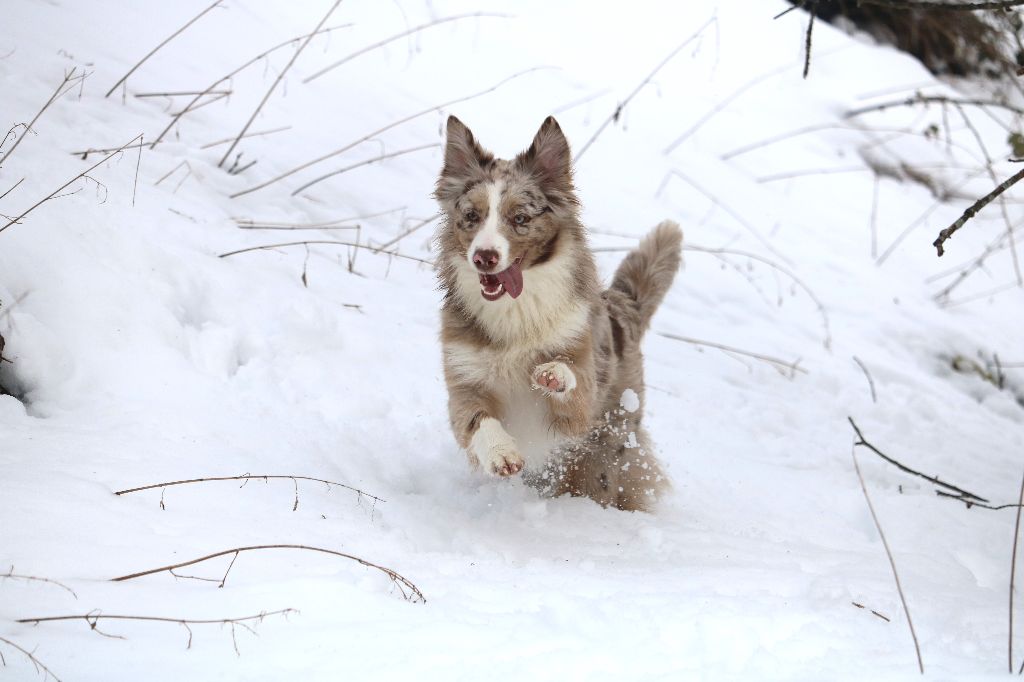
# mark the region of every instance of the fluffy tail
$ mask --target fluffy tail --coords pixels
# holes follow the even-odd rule
[[[665,220],[660,223],[647,235],[643,238],[638,247],[628,254],[616,271],[610,288],[622,292],[637,305],[640,317],[640,332],[647,330],[653,315],[673,281],[681,262],[682,231],[676,222]]]

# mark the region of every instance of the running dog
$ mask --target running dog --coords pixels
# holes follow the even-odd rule
[[[441,337],[451,425],[458,444],[466,450],[472,463],[499,477],[512,477],[525,469],[528,481],[551,494],[586,495],[604,506],[647,512],[668,484],[641,425],[644,397],[641,339],[680,266],[682,234],[678,224],[664,220],[621,262],[608,289],[602,291],[584,227],[580,223],[568,142],[553,116],[546,119],[527,150],[511,160],[498,159],[481,147],[467,127],[452,115],[448,120],[444,164],[434,192],[444,218],[436,238],[439,249],[439,279],[443,294]]]

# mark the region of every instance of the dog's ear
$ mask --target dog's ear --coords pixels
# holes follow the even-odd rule
[[[442,176],[460,178],[468,176],[481,169],[493,159],[492,155],[481,147],[475,139],[471,131],[456,116],[449,116],[447,123],[446,145]]]
[[[574,202],[570,148],[564,134],[554,117],[549,116],[545,120],[535,136],[529,149],[518,156],[516,160],[518,166],[533,175],[547,192],[553,197]]]

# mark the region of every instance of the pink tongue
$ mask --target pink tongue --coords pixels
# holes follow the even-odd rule
[[[509,294],[514,299],[518,297],[523,291],[523,281],[521,269],[518,263],[514,263],[507,269],[494,275],[503,286],[505,292]]]

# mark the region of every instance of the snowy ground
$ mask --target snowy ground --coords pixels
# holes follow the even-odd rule
[[[1006,227],[995,204],[951,241],[941,261],[929,244],[937,232],[995,183],[979,171],[978,141],[954,110],[948,113],[952,142],[893,132],[945,125],[941,109],[898,108],[845,121],[848,109],[924,92],[955,94],[906,55],[818,24],[810,79],[801,80],[804,14],[773,20],[783,2],[614,3],[380,2],[345,0],[326,24],[354,23],[312,40],[252,126],[288,130],[242,141],[239,175],[216,168],[226,146],[202,147],[236,135],[295,50],[287,46],[223,86],[233,94],[184,118],[164,144],[117,156],[0,235],[0,332],[6,340],[0,382],[21,397],[0,396],[0,567],[66,584],[0,580],[0,637],[30,650],[62,680],[161,679],[879,679],[917,675],[913,646],[885,554],[853,469],[851,414],[874,444],[903,462],[1002,504],[1016,500],[1024,452],[1024,369],[1006,369],[1008,391],[950,367],[954,355],[1024,363],[1023,297],[1005,249],[957,288],[942,307],[932,297],[954,278],[925,280],[975,256]],[[308,239],[354,240],[352,231],[242,231],[233,220],[360,223],[362,241],[382,245],[437,211],[429,195],[441,160],[438,146],[352,170],[291,196],[308,179],[381,154],[439,142],[446,113],[457,113],[491,149],[506,157],[526,146],[545,115],[554,112],[577,150],[652,67],[712,15],[716,22],[662,70],[580,159],[576,174],[595,248],[622,248],[666,216],[681,222],[691,245],[746,251],[785,268],[783,273],[751,258],[691,251],[653,329],[800,362],[795,376],[756,360],[651,334],[646,341],[649,427],[676,487],[655,515],[625,514],[578,499],[541,499],[518,481],[497,482],[470,471],[448,430],[437,337],[438,294],[430,266],[369,252],[322,244],[216,257],[247,246]],[[102,95],[144,55],[205,4],[8,0],[0,24],[0,131],[31,118],[72,66],[90,75],[49,109],[0,170],[0,201],[0,213],[15,216],[92,164],[68,152],[154,139],[188,98],[134,95],[200,89],[270,46],[313,30],[331,2],[225,1],[150,59],[108,100]],[[927,672],[936,679],[972,679],[1005,674],[1012,510],[968,509],[859,448],[861,467],[898,566]],[[342,558],[291,549],[240,554],[224,586],[160,574],[120,583],[108,579],[241,546],[297,543],[349,553],[396,570],[423,590],[426,604],[408,603],[384,574]],[[884,165],[915,164],[961,195],[929,213],[880,266],[872,256],[872,213],[879,254],[936,201],[922,184],[882,176],[866,171],[865,157]],[[155,622],[98,622],[102,637],[82,621],[18,625],[16,619],[94,613],[218,620],[292,608],[255,626],[191,625]],[[115,496],[115,490],[162,481],[247,473],[300,475],[343,482],[386,500],[378,503],[341,488],[286,480],[194,484]],[[411,114],[481,91],[535,66],[486,95],[418,117],[256,193],[229,197]],[[302,80],[357,49],[434,18],[479,11],[515,15],[454,20],[366,54],[307,84]],[[1006,157],[1005,132],[975,109],[971,118],[995,159]],[[2,641],[3,678],[37,679],[30,661]],[[429,224],[396,243],[402,254],[431,259]],[[819,123],[832,125],[742,154],[729,151]],[[232,557],[227,556],[179,572],[220,579]],[[779,179],[766,177],[811,169],[844,171]],[[599,254],[606,275],[622,256],[613,251]],[[1016,225],[1024,215],[1012,195],[1006,211]],[[854,355],[870,370],[876,402]]]

